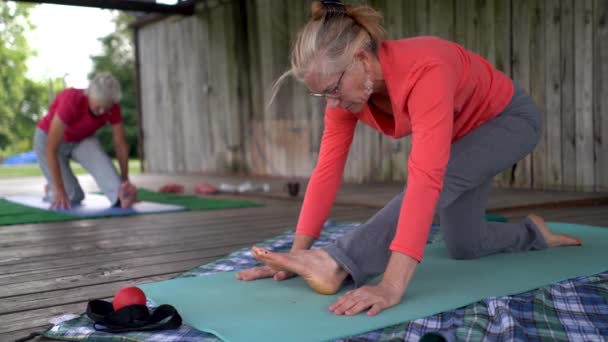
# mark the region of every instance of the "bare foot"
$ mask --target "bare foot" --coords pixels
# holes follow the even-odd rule
[[[304,278],[312,289],[321,294],[331,295],[337,292],[348,274],[336,262],[327,252],[321,249],[294,251],[290,253],[275,253],[259,247],[252,247],[252,253],[255,258],[276,270],[283,270],[292,272],[299,275]]]
[[[582,241],[579,239],[570,235],[554,233],[550,231],[545,222],[543,218],[537,215],[533,214],[529,214],[527,217],[534,223],[540,232],[547,243],[548,247],[571,246],[582,246]]]
[[[130,181],[126,181],[121,184],[119,191],[119,195],[120,203],[122,208],[129,208],[133,206],[137,200],[137,189]]]

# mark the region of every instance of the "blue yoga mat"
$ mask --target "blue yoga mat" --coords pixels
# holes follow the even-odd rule
[[[161,282],[146,284],[140,286],[155,303],[175,305],[186,323],[197,329],[211,333],[226,341],[324,341],[354,335],[461,307],[488,297],[517,294],[566,279],[608,271],[608,228],[558,223],[550,223],[551,230],[579,236],[585,242],[583,247],[564,247],[523,253],[499,254],[475,260],[454,260],[449,258],[443,245],[432,245],[427,247],[425,259],[419,266],[402,303],[373,317],[362,314],[352,317],[334,315],[327,310],[328,306],[337,300],[340,295],[326,296],[314,293],[300,277],[279,282],[269,279],[247,282],[236,280],[234,271],[193,278],[179,278]]]
[[[56,210],[56,212],[83,217],[83,218],[90,217],[121,216],[147,213],[168,212],[181,211],[187,209],[181,206],[148,202],[138,202],[131,208],[125,209],[118,207],[112,207],[110,202],[105,196],[97,194],[86,194],[85,199],[78,205],[66,210]],[[49,210],[50,203],[43,200],[42,196],[38,195],[17,195],[5,197],[6,200],[26,206],[45,210]]]

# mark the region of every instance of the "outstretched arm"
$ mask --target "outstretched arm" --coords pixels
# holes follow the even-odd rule
[[[418,264],[422,259],[436,205],[443,186],[443,181],[449,158],[452,136],[455,83],[451,70],[442,64],[430,64],[410,95],[407,104],[412,124],[412,149],[408,162],[408,180],[395,236],[390,247],[392,253],[381,281],[378,285],[362,287],[346,294],[330,308],[334,313],[352,315],[368,309],[368,315],[375,315],[384,309],[400,303]]]
[[[51,123],[47,138],[46,152],[45,153],[54,190],[54,195],[51,206],[52,209],[67,209],[71,207],[70,202],[65,190],[58,159],[59,147],[62,141],[66,129],[66,125],[61,119],[59,115],[55,115],[52,120]]]

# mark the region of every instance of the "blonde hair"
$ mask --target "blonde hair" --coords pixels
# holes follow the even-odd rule
[[[298,34],[291,52],[291,68],[279,77],[273,87],[271,102],[273,101],[283,81],[289,76],[293,76],[301,82],[314,66],[314,71],[326,75],[343,70],[351,62],[356,51],[363,48],[376,55],[380,42],[386,38],[387,34],[381,23],[382,15],[374,9],[365,5],[358,6],[342,5],[340,1],[332,1],[333,5],[329,9],[320,1],[313,1],[312,6],[312,14],[310,19]],[[336,12],[336,3],[338,3],[338,12]],[[315,63],[322,60],[324,63]]]

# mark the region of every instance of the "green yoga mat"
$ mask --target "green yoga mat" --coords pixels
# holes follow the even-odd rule
[[[354,335],[424,317],[467,305],[487,297],[517,294],[573,277],[596,274],[608,270],[608,228],[558,223],[551,223],[550,227],[555,231],[576,235],[584,240],[584,246],[556,248],[523,253],[499,254],[475,260],[457,260],[449,259],[443,246],[433,245],[427,247],[425,259],[419,266],[402,303],[373,317],[362,314],[353,317],[335,316],[327,310],[328,306],[337,300],[338,295],[324,296],[312,292],[301,278],[295,278],[281,282],[266,279],[250,282],[236,281],[234,272],[228,272],[194,278],[180,278],[140,286],[155,303],[175,305],[186,323],[197,329],[211,333],[226,341],[324,341]]]
[[[79,219],[79,217],[30,207],[11,202],[4,199],[0,199],[0,225],[26,224],[29,223],[47,222],[68,221]]]
[[[236,208],[259,206],[259,204],[253,202],[236,200],[229,200],[213,198],[206,198],[190,195],[183,195],[167,193],[159,193],[144,189],[138,189],[138,199],[142,201],[182,206],[187,210],[206,210]],[[8,225],[49,222],[80,220],[84,217],[53,211],[40,209],[22,205],[4,199],[0,199],[0,225]],[[101,213],[100,215],[85,218],[101,218],[111,216]]]

